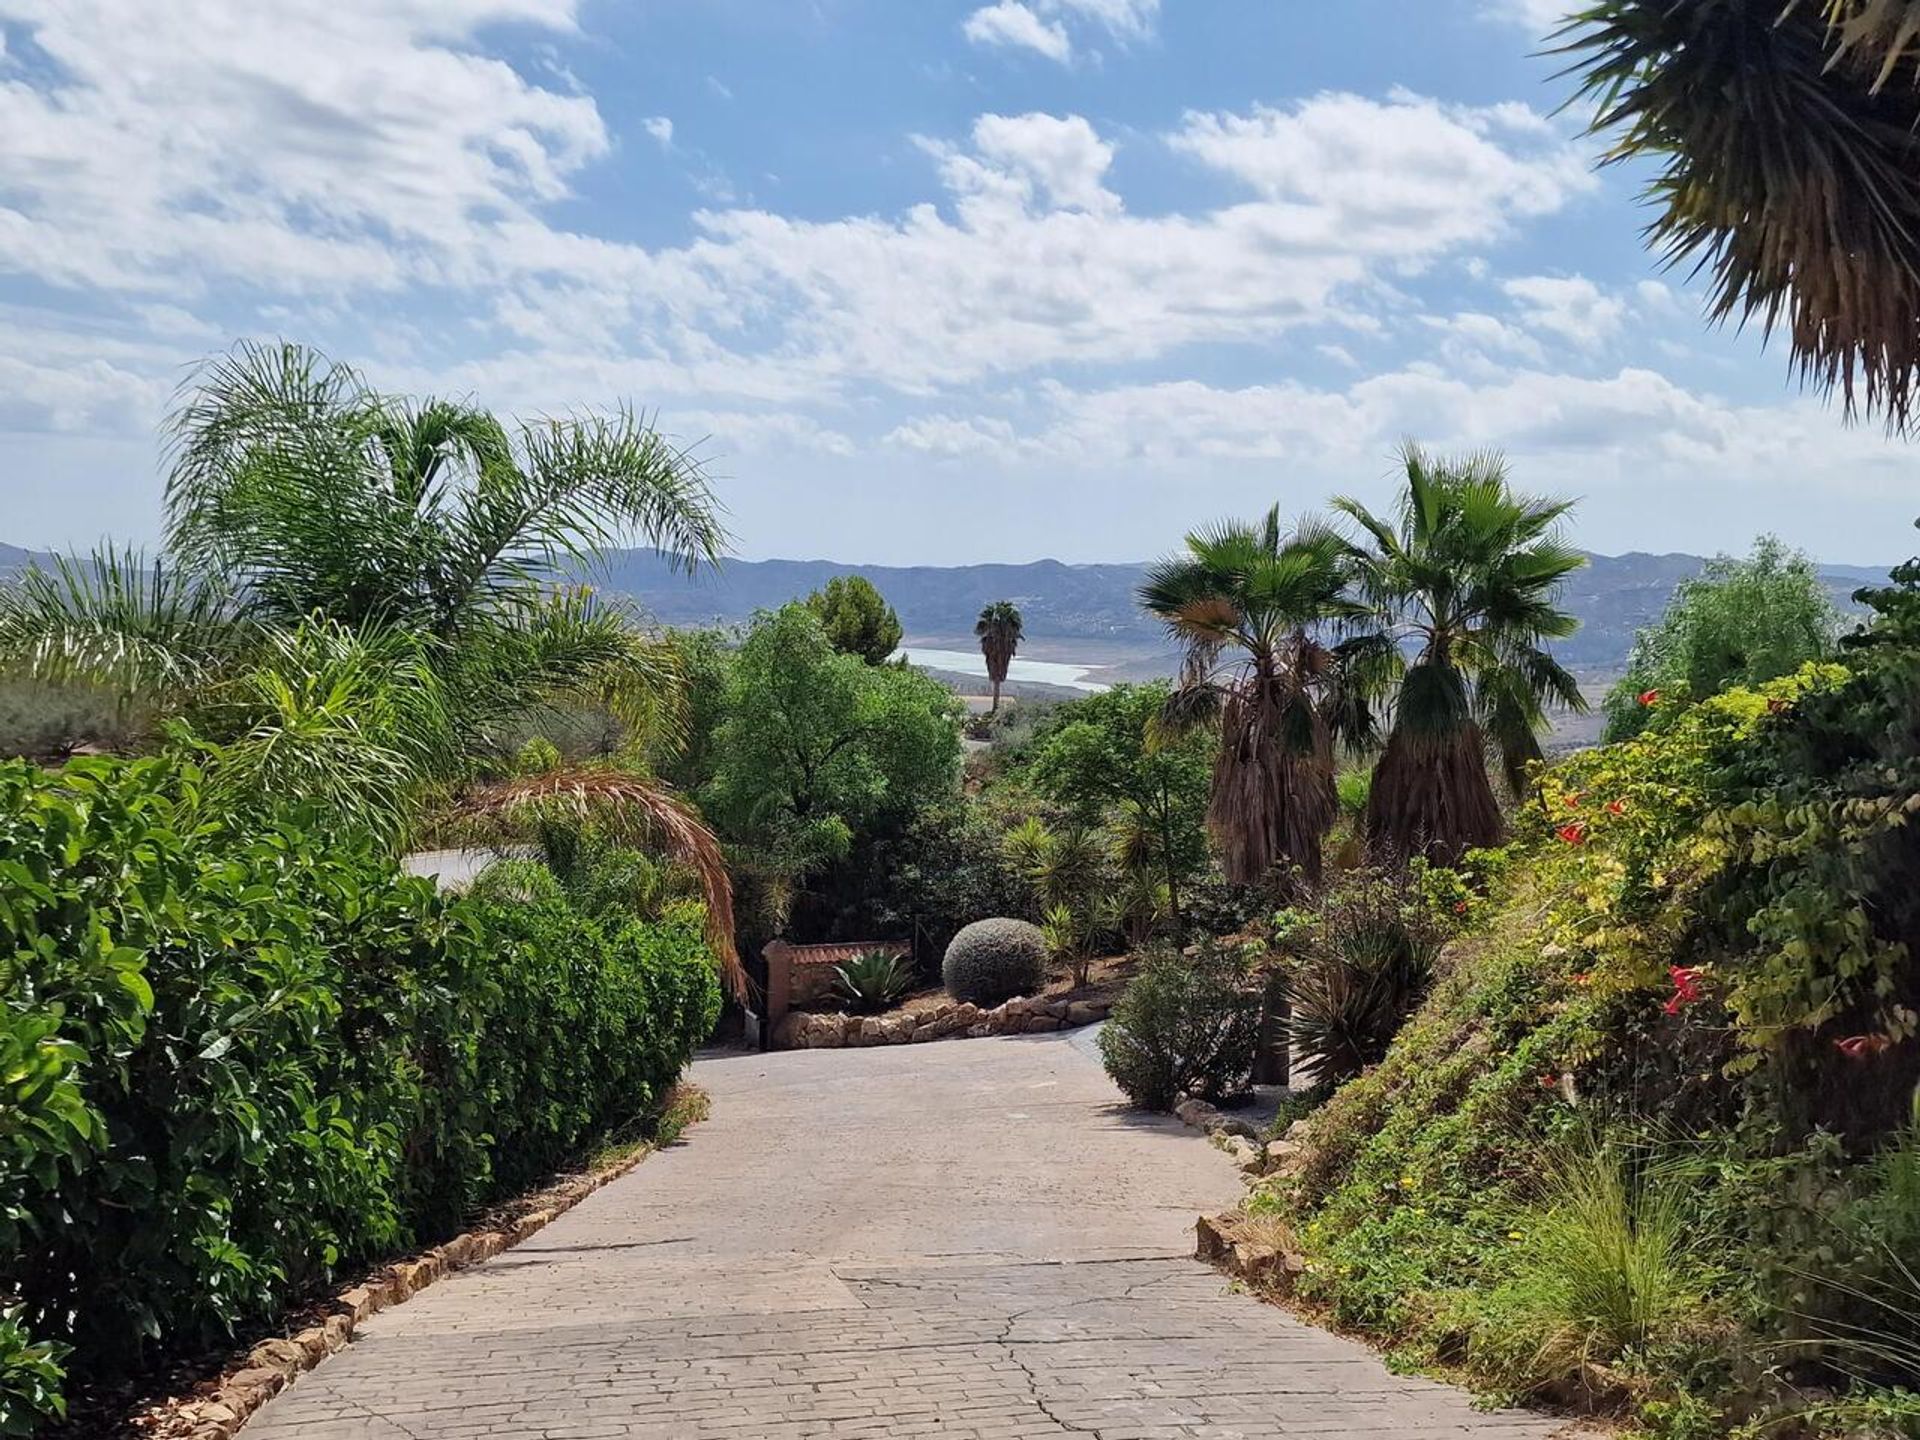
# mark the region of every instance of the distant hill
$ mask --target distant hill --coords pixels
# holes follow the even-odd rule
[[[1169,673],[1169,652],[1160,626],[1142,613],[1133,598],[1146,566],[1126,563],[1071,565],[1048,559],[1031,563],[904,567],[838,564],[821,560],[733,561],[690,578],[649,549],[616,551],[587,578],[607,592],[624,595],[661,623],[682,626],[743,622],[758,609],[773,608],[814,591],[833,575],[862,574],[894,605],[911,640],[925,646],[944,640],[951,648],[972,649],[972,627],[981,608],[993,600],[1010,599],[1022,610],[1030,653],[1107,667],[1103,679],[1122,679]],[[1593,555],[1567,586],[1567,604],[1582,621],[1580,632],[1556,648],[1568,665],[1586,674],[1603,674],[1623,667],[1635,631],[1658,617],[1677,585],[1706,563],[1696,555],[1635,553],[1618,556]],[[1843,607],[1857,587],[1885,582],[1885,570],[1835,565],[1822,567],[1822,576]],[[0,543],[0,576],[18,569],[34,557],[31,552]]]
[[[1029,564],[899,567],[836,564],[824,561],[735,561],[691,579],[648,550],[618,552],[591,578],[605,590],[625,595],[661,622],[677,625],[743,621],[759,608],[772,608],[812,591],[836,574],[861,574],[877,586],[898,612],[909,637],[968,637],[980,609],[992,600],[1009,599],[1021,608],[1028,638],[1061,653],[1082,645],[1089,663],[1115,662],[1113,678],[1161,670],[1154,658],[1166,648],[1160,626],[1140,612],[1134,598],[1145,564],[1068,565],[1050,559]],[[1706,561],[1696,555],[1635,553],[1619,556],[1593,555],[1567,586],[1566,601],[1583,623],[1576,636],[1556,647],[1567,664],[1584,672],[1622,668],[1636,630],[1658,618],[1679,582],[1698,573]],[[1842,606],[1861,585],[1885,583],[1885,570],[1829,565],[1821,573]]]

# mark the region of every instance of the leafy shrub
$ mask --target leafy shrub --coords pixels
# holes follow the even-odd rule
[[[1284,986],[1291,1010],[1290,1037],[1294,1055],[1321,1083],[1336,1084],[1379,1062],[1428,986],[1446,932],[1407,875],[1370,871],[1339,878],[1321,895],[1308,918],[1286,937],[1294,955]]]
[[[443,897],[368,841],[314,831],[303,811],[246,823],[205,806],[200,774],[180,761],[79,762],[55,776],[21,764],[0,765],[0,1181],[0,1430],[52,1405],[63,1346],[74,1369],[97,1375],[140,1364],[147,1346],[214,1340],[353,1264],[444,1233],[503,1187],[594,1138],[595,1128],[636,1115],[668,1085],[717,1012],[717,983],[694,916],[608,933],[564,919],[552,900],[524,908],[532,916]]]
[[[836,967],[836,989],[850,1010],[859,1013],[876,1013],[890,1008],[913,988],[913,976],[908,958],[884,951],[874,950],[863,953]]]
[[[967,925],[956,935],[945,951],[942,970],[944,986],[954,998],[989,1008],[1015,996],[1033,993],[1043,985],[1048,951],[1043,933],[1029,922],[1006,918],[990,918]]]
[[[1229,947],[1206,942],[1189,957],[1166,948],[1149,952],[1138,975],[1124,989],[1098,1039],[1107,1073],[1134,1102],[1151,1109],[1167,1110],[1185,1093],[1218,1102],[1245,1089],[1250,1079],[1258,1042],[1261,996],[1240,953]]]

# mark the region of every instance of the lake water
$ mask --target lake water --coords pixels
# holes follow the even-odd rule
[[[1071,663],[1028,660],[1016,656],[1011,663],[1008,676],[1009,681],[1027,681],[1074,688],[1090,692],[1105,691],[1109,686],[1086,679],[1096,668]],[[985,678],[987,672],[983,655],[977,651],[956,651],[915,646],[902,652],[916,665]]]

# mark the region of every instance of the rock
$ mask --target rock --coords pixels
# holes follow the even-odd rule
[[[342,1292],[336,1302],[347,1311],[356,1323],[362,1321],[382,1308],[382,1299],[372,1286],[361,1285]]]
[[[1047,1001],[1040,1007],[1040,1012],[1056,1020],[1064,1020],[1070,1008],[1070,1003],[1064,1000]]]
[[[1029,1033],[1036,1033],[1056,1031],[1061,1027],[1060,1019],[1048,1015],[1035,1013],[1025,1017],[1024,1030]]]
[[[1311,1123],[1309,1119],[1303,1118],[1292,1122],[1285,1134],[1284,1139],[1295,1144],[1302,1144],[1311,1137]]]
[[[352,1319],[346,1315],[336,1314],[328,1318],[321,1327],[328,1353],[336,1353],[351,1342],[354,1326]]]
[[[290,1340],[282,1339],[270,1339],[257,1345],[249,1352],[248,1361],[251,1367],[276,1370],[285,1375],[297,1373],[303,1368],[303,1355],[299,1346]]]
[[[1098,1022],[1107,1018],[1111,1007],[1104,1001],[1081,1000],[1068,1003],[1064,1016],[1065,1023],[1070,1026],[1082,1026]]]
[[[970,1038],[984,1038],[994,1033],[994,1028],[991,1022],[981,1021],[971,1025],[966,1032]]]
[[[238,1409],[250,1399],[252,1403],[246,1406],[248,1413],[270,1396],[279,1392],[287,1384],[287,1377],[280,1370],[263,1367],[252,1367],[237,1372],[226,1381],[222,1389],[222,1400],[230,1407]]]
[[[1220,1113],[1209,1102],[1188,1096],[1174,1106],[1175,1116],[1195,1129],[1211,1130]]]
[[[1196,1258],[1206,1263],[1217,1265],[1223,1264],[1230,1255],[1233,1244],[1231,1215],[1211,1216],[1201,1215],[1196,1222]]]
[[[440,1258],[447,1269],[456,1269],[471,1263],[475,1246],[474,1238],[470,1235],[461,1235],[443,1245],[435,1252]]]
[[[1211,1124],[1207,1127],[1212,1133],[1229,1135],[1251,1142],[1258,1142],[1261,1138],[1259,1129],[1250,1122],[1237,1116],[1228,1115],[1215,1110]]]
[[[807,1034],[807,1044],[809,1048],[841,1048],[849,1043],[849,1033],[848,1016],[824,1015],[813,1015]]]
[[[332,1352],[324,1327],[314,1326],[300,1332],[292,1338],[292,1343],[301,1351],[301,1369],[310,1369]],[[344,1317],[332,1317],[339,1320]]]
[[[937,1022],[928,1022],[917,1026],[910,1034],[910,1040],[916,1043],[930,1042],[942,1038],[945,1032]]]
[[[772,1038],[773,1049],[794,1049],[807,1048],[807,1035],[812,1017],[802,1012],[790,1012],[777,1023]]]
[[[1259,1174],[1265,1167],[1265,1153],[1250,1141],[1237,1135],[1232,1135],[1225,1138],[1222,1146],[1238,1168],[1247,1173]]]

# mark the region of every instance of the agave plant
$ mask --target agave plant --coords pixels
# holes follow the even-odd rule
[[[835,967],[835,988],[849,1010],[859,1013],[876,1013],[890,1009],[913,989],[914,981],[911,966],[906,957],[885,950],[869,950]]]
[[[1379,1062],[1429,984],[1444,936],[1403,875],[1366,871],[1341,880],[1322,896],[1312,917],[1292,938],[1297,953],[1285,985],[1290,1011],[1290,1039],[1295,1058],[1320,1084],[1338,1083]]]

